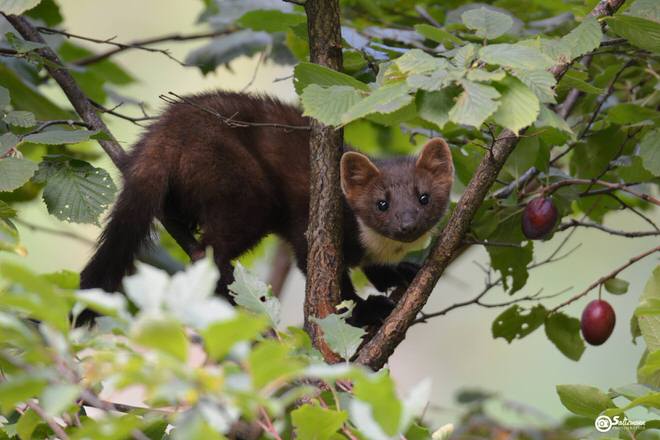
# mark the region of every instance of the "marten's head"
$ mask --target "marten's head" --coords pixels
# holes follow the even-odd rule
[[[428,141],[419,156],[376,161],[372,161],[365,155],[355,152],[346,152],[341,159],[341,186],[348,203],[360,222],[361,226],[392,240],[409,243],[416,241],[429,232],[439,221],[445,212],[448,205],[453,178],[453,164],[450,149],[444,140],[436,138]]]

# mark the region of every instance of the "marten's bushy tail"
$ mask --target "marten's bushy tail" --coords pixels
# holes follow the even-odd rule
[[[148,240],[154,218],[161,213],[168,188],[167,170],[159,163],[152,161],[143,161],[133,160],[126,167],[124,186],[113,208],[106,226],[100,237],[95,254],[81,273],[81,289],[100,288],[110,292],[118,290],[122,279],[133,266],[135,255]]]

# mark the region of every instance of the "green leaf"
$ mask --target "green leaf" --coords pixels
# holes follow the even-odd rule
[[[426,74],[413,74],[407,77],[406,81],[409,86],[416,89],[420,89],[426,91],[440,91],[464,76],[464,70],[451,67],[447,69],[440,69],[433,71],[430,75]]]
[[[9,106],[10,102],[10,96],[9,92],[6,88],[2,87],[0,87],[0,110],[2,110],[8,106]]]
[[[344,317],[336,314],[331,314],[322,319],[312,318],[312,320],[320,326],[323,332],[324,339],[332,351],[338,354],[344,359],[348,361],[355,353],[362,342],[363,337],[366,333],[363,329],[347,324]]]
[[[455,104],[449,113],[450,120],[455,123],[473,126],[477,128],[491,115],[497,110],[500,102],[494,101],[501,96],[495,88],[465,80],[460,82],[464,91],[459,96]]]
[[[214,323],[210,325],[202,331],[202,336],[204,340],[204,344],[208,352],[209,356],[217,360],[223,359],[230,351],[235,344],[242,341],[251,341],[255,339],[268,328],[268,321],[262,316],[257,316],[240,313],[237,316],[231,319]]]
[[[567,59],[559,61],[568,62],[592,51],[599,47],[602,39],[602,31],[598,21],[594,16],[587,15],[583,21],[579,25],[566,35],[560,39],[560,45],[567,55]]]
[[[34,174],[38,167],[35,163],[29,160],[10,157],[4,159],[0,159],[0,192],[12,191],[24,185]]]
[[[536,95],[541,103],[556,103],[554,88],[556,84],[556,79],[551,73],[546,70],[534,70],[512,69],[511,74],[517,78],[530,88]]]
[[[389,376],[387,371],[383,371],[378,374],[368,377],[360,378],[355,381],[353,392],[355,398],[367,404],[371,407],[371,413],[373,418],[382,428],[387,435],[392,436],[398,432],[403,410],[401,403],[396,394],[393,380]]]
[[[10,111],[4,118],[4,122],[10,125],[26,128],[36,125],[36,119],[33,113],[26,111]]]
[[[580,91],[584,92],[588,94],[599,94],[604,92],[604,89],[596,87],[591,84],[586,82],[587,75],[583,72],[579,72],[574,70],[569,70],[564,75],[559,83],[557,87],[563,89],[569,89],[574,88]]]
[[[411,74],[422,74],[432,72],[441,69],[446,69],[449,65],[445,59],[434,57],[419,49],[412,49],[407,51],[401,56],[394,61],[393,65],[397,66],[400,72],[410,75]]]
[[[533,255],[533,243],[529,241],[523,246],[518,247],[502,246],[487,246],[486,248],[491,260],[491,266],[495,271],[499,271],[502,276],[502,281],[504,288],[509,294],[513,294],[525,286],[528,276],[527,266],[531,263]],[[521,212],[514,215],[509,215],[507,219],[499,222],[496,230],[486,238],[495,242],[505,243],[514,245],[521,244],[524,239],[520,225],[521,223]]]
[[[304,116],[309,116],[314,118],[326,125],[337,126],[341,125],[341,119],[348,109],[358,102],[362,97],[357,89],[347,86],[340,86],[322,87],[315,84],[310,84],[303,92],[301,96],[301,101],[304,111]]]
[[[53,385],[49,385],[43,392],[39,400],[40,403],[44,410],[49,416],[54,417],[58,416],[72,405],[75,405],[75,400],[81,392],[80,386],[71,384],[55,384]]]
[[[414,26],[416,32],[428,39],[451,47],[454,45],[462,46],[464,43],[461,39],[455,36],[446,30],[442,28],[435,27],[428,24],[419,24]]]
[[[284,12],[274,9],[260,9],[249,11],[236,21],[237,25],[245,28],[249,28],[256,31],[275,32],[282,32],[287,31],[290,27],[298,25],[306,22],[305,15]]]
[[[139,321],[133,331],[132,340],[138,344],[170,355],[182,361],[186,361],[188,354],[189,343],[184,329],[182,325],[175,321],[170,319],[146,317]]]
[[[453,65],[460,69],[461,68],[467,68],[471,66],[477,55],[477,45],[469,43],[456,50],[452,61]]]
[[[655,129],[655,130],[648,132],[640,142],[639,145],[639,155],[642,160],[644,168],[650,172],[655,176],[660,176],[660,129]]]
[[[370,95],[351,106],[342,117],[341,120],[344,125],[355,120],[374,113],[388,114],[400,109],[409,104],[413,101],[413,96],[409,94],[410,88],[405,81],[399,81],[384,85],[373,91]]]
[[[655,0],[637,0],[626,10],[626,14],[644,18],[660,22],[660,4]]]
[[[0,383],[0,409],[6,414],[12,411],[17,404],[35,397],[44,389],[47,384],[46,379],[30,374],[26,373],[10,377]]]
[[[36,7],[28,11],[26,15],[43,21],[46,25],[50,27],[54,27],[62,22],[63,18],[60,11],[58,6],[55,2],[55,0],[42,0]]]
[[[489,71],[482,69],[470,69],[467,74],[466,78],[471,81],[482,82],[499,81],[503,80],[506,76],[506,72],[500,69],[493,71]]]
[[[36,428],[39,424],[43,422],[40,416],[31,409],[29,407],[21,416],[18,421],[16,426],[16,430],[18,437],[22,440],[31,440],[34,432]]]
[[[616,278],[611,278],[604,282],[604,286],[607,291],[613,294],[619,295],[627,293],[629,285],[629,282]]]
[[[67,119],[73,116],[61,109],[31,86],[24,83],[22,79],[12,70],[4,64],[0,64],[0,85],[10,90],[12,102],[15,109],[32,111],[39,120],[62,119]]]
[[[9,150],[16,147],[20,142],[20,138],[13,133],[9,132],[0,135],[0,158],[6,155]]]
[[[656,392],[652,392],[648,394],[635,399],[625,406],[621,408],[613,408],[606,411],[605,415],[611,416],[623,413],[628,410],[639,406],[643,406],[650,409],[660,409],[660,393]]]
[[[39,4],[41,0],[0,0],[0,12],[7,14],[13,14],[18,15],[22,14],[26,11],[33,8]]]
[[[289,348],[285,345],[273,340],[266,340],[259,343],[250,353],[248,362],[253,384],[254,390],[260,390],[275,380],[282,380],[293,377],[301,372],[303,365],[301,361],[289,353]]]
[[[349,86],[366,92],[370,91],[369,87],[364,83],[350,76],[322,66],[313,63],[301,62],[294,68],[294,85],[297,93],[300,95],[307,86],[311,84],[315,84],[326,87],[333,86]]]
[[[558,115],[552,110],[545,106],[541,106],[538,119],[535,123],[535,126],[540,128],[543,127],[552,127],[569,134],[571,139],[575,139],[575,134],[568,123],[562,118]]]
[[[348,417],[346,411],[336,411],[309,404],[305,404],[291,412],[291,417],[292,423],[296,431],[296,438],[303,440],[329,440],[342,426]]]
[[[660,112],[650,108],[630,103],[623,103],[614,106],[608,109],[606,119],[611,122],[620,125],[635,124],[647,121],[651,124],[655,124],[660,122]]]
[[[463,12],[461,17],[464,24],[469,28],[476,31],[476,35],[482,38],[490,39],[494,39],[508,32],[513,25],[513,19],[508,15],[482,6],[482,7],[473,9]]]
[[[537,118],[540,108],[540,104],[538,99],[534,93],[524,84],[520,81],[512,77],[508,77],[500,83],[501,87],[498,88],[501,94],[500,103],[496,111],[492,116],[493,120],[498,124],[513,131],[516,135],[522,129],[532,124]]]
[[[0,251],[11,252],[23,256],[27,255],[27,250],[20,243],[19,235],[17,230],[13,223],[4,218],[0,218]]]
[[[545,323],[545,329],[548,339],[568,358],[575,361],[579,360],[585,349],[585,345],[580,335],[580,320],[570,317],[560,312],[556,312],[548,316]]]
[[[644,355],[640,361],[640,366],[637,372],[638,378],[641,382],[649,385],[654,382],[657,378],[660,371],[660,351],[654,351],[650,353]]]
[[[449,112],[454,105],[454,101],[456,94],[454,90],[446,88],[437,92],[426,92],[422,91],[418,92],[416,102],[418,115],[423,119],[434,124],[441,130],[449,120]]]
[[[640,48],[648,50],[652,52],[660,52],[660,23],[644,18],[620,14],[606,19],[611,30],[617,35],[626,39],[632,44]]]
[[[14,49],[21,54],[25,54],[35,50],[40,49],[46,47],[46,45],[42,43],[34,42],[25,40],[22,38],[11,32],[5,33],[5,38],[10,45]]]
[[[44,189],[43,197],[49,212],[60,220],[77,223],[98,223],[98,219],[112,201],[117,188],[109,175],[104,169],[94,167],[86,162],[62,156],[47,156],[39,166],[39,170],[35,178],[38,181],[47,183]]]
[[[515,339],[521,339],[530,334],[544,323],[547,312],[545,308],[541,305],[536,305],[530,310],[524,310],[518,305],[514,304],[498,316],[494,321],[492,325],[492,333],[494,338],[502,337],[510,343]]]
[[[93,135],[97,134],[97,131],[79,130],[66,130],[56,129],[28,135],[23,138],[23,142],[29,142],[37,144],[55,145],[66,144],[74,144],[89,140]]]
[[[17,211],[4,201],[0,200],[0,218],[10,218],[15,216],[17,212]]]
[[[272,295],[271,288],[247,270],[239,263],[237,263],[234,272],[234,282],[228,286],[228,288],[237,305],[241,306],[254,313],[266,315],[273,327],[277,328],[280,321],[280,313],[281,305],[278,299]]]
[[[649,351],[653,352],[660,350],[660,264],[654,270],[651,276],[647,282],[641,297],[639,306],[635,311],[638,321],[640,330]]]
[[[595,418],[606,409],[616,407],[607,394],[602,392],[597,388],[591,386],[581,385],[557,385],[556,389],[562,403],[570,411],[575,414],[586,417]]]
[[[555,63],[552,59],[536,49],[522,44],[494,44],[483,47],[479,51],[479,58],[486,63],[508,67],[513,69],[526,70],[542,70],[550,67]]]

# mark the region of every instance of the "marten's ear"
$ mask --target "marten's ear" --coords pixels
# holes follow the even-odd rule
[[[453,162],[450,149],[447,143],[442,138],[433,138],[428,141],[421,152],[416,162],[416,168],[423,169],[430,171],[434,176],[446,176],[451,178],[453,174]]]
[[[347,152],[342,156],[340,169],[341,177],[341,187],[346,197],[350,199],[358,191],[366,187],[370,181],[378,176],[380,172],[376,166],[372,163],[368,157],[360,153],[354,152]]]

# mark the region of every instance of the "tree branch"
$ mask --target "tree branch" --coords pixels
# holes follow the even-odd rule
[[[594,179],[564,179],[548,186],[543,189],[543,193],[547,195],[551,194],[561,187],[573,185],[597,185],[602,186],[612,191],[621,190],[650,203],[660,206],[660,199],[648,194],[639,192],[629,188],[636,183],[616,183]],[[586,191],[583,195],[588,193]]]
[[[322,318],[335,311],[334,306],[340,302],[341,271],[343,266],[342,243],[342,232],[343,201],[339,184],[340,178],[339,166],[343,147],[343,131],[326,126],[312,119],[310,138],[310,198],[309,221],[307,233],[308,250],[307,261],[307,278],[304,308],[305,327],[313,342],[328,362],[336,362],[341,359],[330,350],[325,341],[321,330],[312,319]],[[338,0],[306,0],[304,5],[307,18],[311,62],[336,70],[342,70],[342,45],[340,23],[340,9]]]
[[[374,369],[378,369],[383,366],[396,347],[405,337],[406,332],[428,299],[435,285],[461,244],[469,228],[470,223],[508,157],[515,147],[518,139],[514,133],[504,129],[500,136],[482,160],[442,233],[441,237],[434,245],[426,262],[413,281],[404,296],[373,338],[363,346],[358,355],[357,361]],[[592,16],[599,17],[613,13],[623,4],[625,0],[601,0],[591,13]],[[558,64],[550,69],[557,80],[565,73],[570,63]]]
[[[557,227],[556,231],[562,231],[571,228],[581,227],[598,229],[612,235],[623,236],[623,237],[632,238],[660,235],[660,231],[622,231],[609,228],[597,223],[589,222],[583,222],[572,218],[568,223],[562,223]]]
[[[169,50],[152,48],[146,46],[166,42],[177,42],[219,37],[236,32],[236,29],[232,28],[218,31],[190,34],[172,34],[133,41],[126,43],[115,42],[114,37],[103,40],[74,34],[61,30],[44,27],[39,27],[37,31],[47,34],[57,34],[62,35],[68,38],[73,38],[95,43],[100,44],[106,44],[116,46],[113,49],[86,57],[73,62],[73,64],[80,66],[84,66],[96,63],[104,60],[116,54],[127,50],[134,49],[155,53],[161,53],[181,65],[186,67],[186,64],[172,56]]]
[[[54,418],[49,416],[46,412],[36,401],[28,400],[25,404],[36,413],[41,419],[45,421],[55,434],[60,440],[68,440],[69,438],[63,428],[56,422]]]
[[[92,103],[75,81],[67,69],[60,67],[62,63],[58,56],[49,46],[35,50],[39,55],[53,63],[46,63],[44,66],[52,78],[56,81],[67,97],[82,120],[91,128],[105,133],[109,138],[98,141],[103,149],[117,167],[122,170],[127,155],[97,113]],[[164,216],[161,220],[163,225],[183,249],[194,259],[203,254],[203,249],[186,226]],[[46,43],[35,27],[24,17],[19,16],[2,14],[25,40],[45,44]]]
[[[622,271],[642,259],[656,252],[660,252],[660,246],[657,246],[649,250],[630,259],[623,265],[618,267],[611,272],[598,279],[583,291],[566,301],[551,309],[549,313],[553,313],[562,308],[585,296],[592,290],[610,279],[614,278]]]

